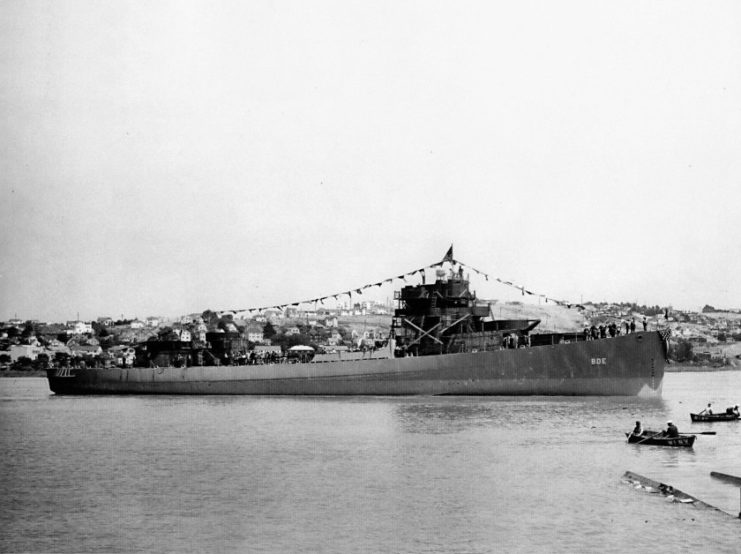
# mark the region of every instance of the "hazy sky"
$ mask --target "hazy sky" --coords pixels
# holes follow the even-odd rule
[[[706,305],[741,307],[741,1],[649,1],[469,2],[399,1],[59,1],[2,0],[0,14],[0,318],[56,320],[165,315],[293,302],[348,290],[439,261],[452,242],[459,260],[557,299],[629,301],[696,309]],[[519,298],[506,287],[479,279],[472,282],[481,298]]]

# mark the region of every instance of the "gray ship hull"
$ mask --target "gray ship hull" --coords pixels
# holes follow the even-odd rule
[[[48,370],[50,389],[58,394],[317,395],[594,395],[660,397],[666,358],[666,344],[657,332],[642,332],[606,339],[497,351],[429,356],[285,364],[140,368],[65,368]]]

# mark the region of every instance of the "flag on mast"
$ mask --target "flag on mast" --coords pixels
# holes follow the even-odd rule
[[[453,246],[451,243],[451,245],[444,257],[442,261],[443,262],[449,262],[454,263],[453,252]]]

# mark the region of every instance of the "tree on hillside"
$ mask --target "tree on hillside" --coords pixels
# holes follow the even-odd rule
[[[219,318],[218,314],[211,310],[205,310],[201,316],[206,326],[210,328],[217,325]]]
[[[678,362],[689,362],[693,361],[695,357],[693,351],[693,347],[691,343],[686,340],[680,339],[674,348],[670,351],[670,358]]]
[[[34,325],[29,322],[25,324],[24,328],[21,333],[21,337],[24,338],[28,338],[35,334]]]
[[[12,368],[14,370],[23,371],[27,371],[33,369],[33,362],[30,358],[25,356],[21,356],[13,363]]]
[[[277,333],[277,332],[271,322],[267,321],[263,327],[263,337],[266,339],[270,339],[274,337]]]
[[[98,322],[92,322],[92,326],[94,335],[101,338],[110,335],[110,331],[106,327],[106,326]]]
[[[706,305],[701,309],[702,313],[712,313],[717,311],[716,308],[710,305]]]

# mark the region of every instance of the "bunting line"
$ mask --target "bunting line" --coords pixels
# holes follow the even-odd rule
[[[566,307],[570,309],[575,308],[579,310],[583,310],[586,308],[583,305],[563,300],[555,299],[545,295],[533,292],[525,288],[524,286],[513,283],[513,282],[496,277],[495,280],[500,283],[516,289],[520,290],[522,295],[535,296],[545,299],[545,303],[551,302],[557,305]],[[489,279],[489,275],[482,271],[456,260],[452,261],[480,275],[483,275],[488,282]]]
[[[393,277],[387,278],[383,280],[356,288],[350,289],[346,291],[306,300],[281,304],[252,308],[228,309],[216,311],[215,313],[220,316],[226,313],[260,313],[267,310],[274,309],[283,310],[289,307],[297,307],[303,304],[314,304],[318,303],[323,304],[324,300],[331,299],[337,300],[341,297],[347,295],[352,302],[352,294],[362,295],[364,290],[373,287],[380,287],[397,279],[406,282],[406,278],[420,273],[424,276],[426,270],[441,266],[442,262],[433,264]]]
[[[245,308],[228,310],[222,310],[215,312],[220,316],[226,313],[242,313],[246,314],[259,313],[272,309],[284,310],[289,307],[297,307],[303,304],[314,304],[315,308],[318,302],[323,305],[325,300],[332,299],[337,300],[341,297],[347,295],[352,302],[352,294],[362,295],[364,290],[373,287],[380,287],[395,280],[401,280],[406,282],[406,278],[421,274],[423,285],[425,281],[425,270],[444,266],[446,262],[464,267],[489,281],[489,274],[453,258],[452,244],[442,261],[393,277],[370,284],[340,292],[302,301],[252,308]],[[551,302],[557,305],[581,310],[586,309],[583,305],[552,298],[543,294],[538,294],[510,281],[495,277],[496,281],[507,286],[520,290],[522,295],[537,296],[544,299],[546,303]]]

